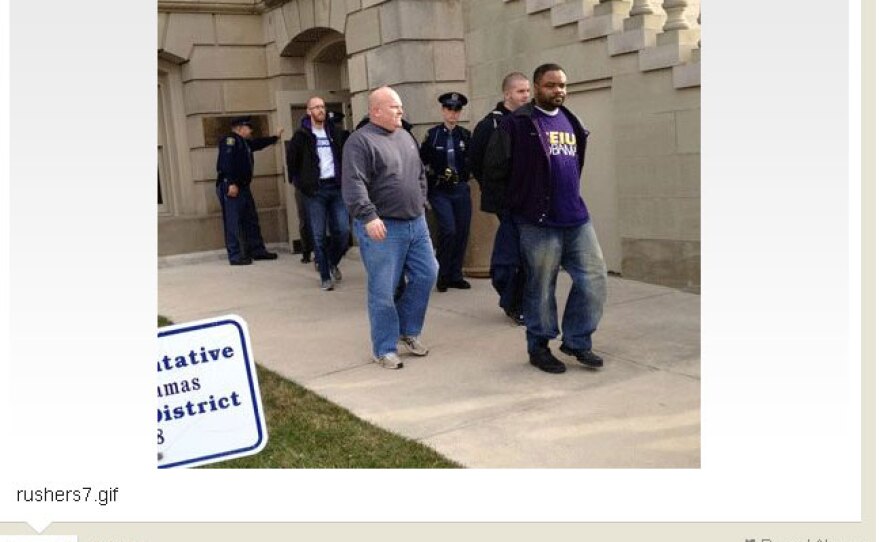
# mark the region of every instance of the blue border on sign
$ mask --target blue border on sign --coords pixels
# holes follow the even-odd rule
[[[165,469],[207,460],[216,459],[246,452],[259,448],[262,444],[264,437],[263,428],[260,422],[259,409],[254,384],[254,376],[251,370],[251,361],[244,335],[244,331],[239,323],[233,320],[227,319],[214,322],[180,328],[168,331],[160,331],[157,338],[187,332],[230,324],[234,325],[238,331],[243,352],[255,419],[257,427],[258,437],[254,445],[247,447],[186,460],[159,466],[158,469]]]

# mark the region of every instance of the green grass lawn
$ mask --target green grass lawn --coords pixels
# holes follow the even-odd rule
[[[269,436],[267,446],[258,454],[211,465],[207,468],[459,468],[462,466],[445,458],[430,448],[417,442],[386,431],[358,418],[348,411],[298,385],[258,365],[257,372]],[[172,324],[168,319],[158,316],[159,326]]]

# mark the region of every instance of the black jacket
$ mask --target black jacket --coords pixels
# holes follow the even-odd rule
[[[494,185],[489,185],[483,182],[484,177],[483,172],[484,160],[487,146],[492,135],[503,117],[512,112],[505,107],[503,102],[498,102],[495,108],[481,120],[475,127],[469,150],[469,159],[471,172],[479,184],[481,191],[480,207],[483,212],[498,213],[504,209],[504,191],[493,190]]]
[[[553,182],[548,144],[541,135],[535,119],[535,106],[533,102],[518,109],[510,115],[504,117],[490,139],[484,161],[484,182],[492,190],[504,194],[505,208],[532,224],[541,224],[547,219],[553,220],[551,209]],[[574,131],[579,168],[583,169],[589,132],[575,114],[564,106],[560,106],[561,113],[567,117]]]
[[[429,190],[438,189],[437,181],[447,167],[446,145],[448,137],[452,136],[455,158],[455,167],[460,182],[467,182],[470,176],[469,169],[468,150],[471,138],[470,132],[460,126],[455,126],[451,132],[447,130],[443,124],[438,124],[429,129],[420,147],[420,156],[426,167],[426,174]]]
[[[318,191],[320,176],[320,161],[317,151],[317,139],[313,132],[310,117],[304,116],[300,127],[286,144],[286,159],[288,175],[288,180],[309,197]],[[323,125],[329,139],[334,160],[335,176],[337,183],[341,176],[341,151],[343,143],[343,134],[339,133],[334,124],[328,120]]]
[[[273,144],[278,141],[278,136],[273,136],[248,140],[231,131],[218,141],[217,184],[224,183],[245,187],[251,183],[253,172],[253,153]]]

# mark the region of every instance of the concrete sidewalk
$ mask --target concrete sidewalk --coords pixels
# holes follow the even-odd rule
[[[345,278],[333,292],[322,292],[312,265],[300,263],[299,256],[281,253],[278,260],[241,267],[228,266],[224,256],[162,258],[159,271],[159,313],[178,323],[231,313],[241,315],[249,324],[255,357],[260,364],[312,390],[378,426],[422,442],[467,467],[700,467],[700,296],[667,288],[611,277],[605,315],[594,339],[595,350],[605,358],[606,368],[598,373],[581,367],[574,359],[560,354],[570,370],[561,376],[542,373],[528,364],[523,329],[512,325],[497,306],[497,296],[487,279],[469,279],[474,289],[432,293],[423,339],[432,351],[426,358],[404,356],[404,370],[388,371],[371,363],[363,268],[355,247],[340,266]],[[563,272],[559,279],[558,298],[561,312],[571,282]],[[558,341],[550,345],[557,352]]]

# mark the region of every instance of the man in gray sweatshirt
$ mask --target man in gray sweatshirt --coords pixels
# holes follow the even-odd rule
[[[403,108],[399,95],[391,88],[382,87],[369,94],[369,122],[349,137],[344,147],[342,161],[342,195],[349,213],[354,219],[354,228],[367,276],[367,301],[374,361],[384,368],[398,369],[404,366],[397,354],[398,341],[410,354],[426,356],[429,350],[419,340],[431,290],[437,278],[438,268],[424,215],[427,192],[427,183],[417,144],[412,135],[402,128]],[[406,276],[407,285],[402,296],[395,302],[394,293],[402,272]]]

